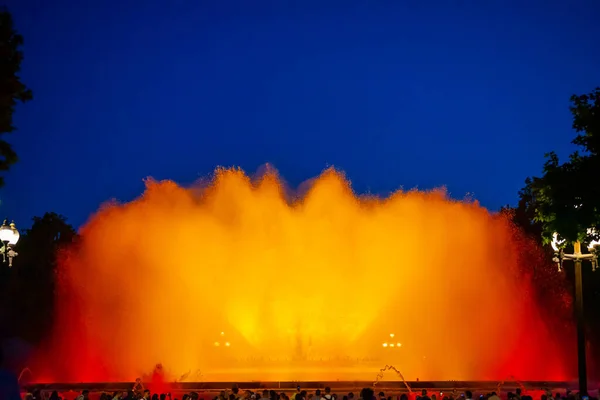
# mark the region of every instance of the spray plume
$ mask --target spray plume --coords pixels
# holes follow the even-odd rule
[[[557,348],[531,292],[531,280],[520,271],[519,246],[512,226],[501,215],[493,215],[476,203],[450,200],[444,190],[397,192],[386,198],[357,197],[342,174],[330,168],[313,181],[303,194],[293,197],[272,169],[253,180],[238,169],[218,169],[210,183],[185,189],[170,181],[148,181],[144,195],[129,203],[104,205],[81,230],[81,239],[61,262],[58,315],[49,354],[54,363],[43,379],[57,381],[130,381],[162,364],[171,381],[182,375],[192,380],[229,381],[312,379],[372,380],[383,365],[394,364],[409,379],[459,379],[492,380],[514,375],[522,379],[564,379],[563,363],[554,362]]]

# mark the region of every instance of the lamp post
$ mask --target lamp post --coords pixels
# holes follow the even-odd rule
[[[12,268],[12,261],[14,257],[18,256],[18,254],[13,248],[19,240],[20,236],[19,231],[17,230],[14,221],[8,224],[6,219],[0,227],[0,240],[3,245],[0,249],[0,253],[2,253],[3,263],[7,263],[6,262],[8,258],[8,266]]]
[[[564,260],[570,260],[574,262],[575,284],[575,304],[577,335],[577,353],[578,363],[579,393],[582,395],[587,395],[587,374],[586,351],[585,329],[583,303],[582,261],[591,261],[592,271],[596,271],[598,267],[598,255],[600,252],[600,241],[592,240],[588,245],[589,254],[583,254],[581,251],[581,243],[577,241],[573,243],[574,249],[573,254],[565,253],[563,249],[565,241],[558,239],[558,234],[554,233],[551,245],[555,253],[553,261],[557,263],[558,271],[562,271],[562,264]],[[588,234],[592,232],[588,229]]]

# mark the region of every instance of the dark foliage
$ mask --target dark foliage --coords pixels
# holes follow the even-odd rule
[[[13,268],[9,270],[6,266],[2,274],[5,276],[3,305],[5,309],[4,317],[7,323],[3,333],[4,336],[17,336],[36,344],[47,336],[51,328],[54,314],[56,270],[57,260],[61,255],[61,248],[75,240],[77,235],[73,227],[66,222],[66,218],[55,213],[47,213],[42,217],[34,217],[32,227],[24,232],[17,246],[19,256],[15,259]]]
[[[17,155],[10,144],[2,138],[2,135],[12,132],[16,129],[13,123],[13,116],[17,102],[25,102],[32,99],[32,92],[22,83],[18,74],[21,68],[21,63],[23,59],[23,54],[20,49],[23,44],[23,37],[15,30],[11,14],[5,9],[0,9],[0,171],[8,171],[13,164],[17,162]],[[0,175],[0,188],[4,183],[4,179]]]
[[[541,223],[543,239],[548,243],[555,231],[569,243],[579,240],[584,242],[597,238],[600,231],[600,186],[598,180],[600,169],[600,156],[598,152],[600,148],[600,87],[588,94],[571,97],[571,112],[573,116],[573,127],[577,134],[572,143],[581,148],[569,156],[569,160],[561,164],[558,157],[554,152],[547,154],[547,160],[544,166],[544,174],[540,177],[528,178],[524,191],[531,193],[535,211],[535,221]],[[594,231],[588,232],[589,227]]]
[[[573,128],[577,135],[571,142],[578,146],[579,150],[570,155],[568,161],[560,163],[559,158],[554,152],[548,153],[542,176],[527,179],[521,192],[518,206],[513,211],[513,221],[526,232],[547,244],[555,232],[568,244],[577,241],[585,243],[598,238],[600,231],[600,185],[598,180],[600,171],[600,87],[588,94],[572,96],[570,110],[573,116]],[[600,319],[596,318],[600,310],[600,272],[593,273],[590,268],[584,268],[584,308],[592,350],[598,356],[591,359],[600,358]],[[566,277],[574,289],[572,268],[566,268]]]

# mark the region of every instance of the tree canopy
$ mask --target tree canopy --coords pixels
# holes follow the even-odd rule
[[[53,212],[49,212],[40,217],[34,217],[32,227],[24,232],[17,245],[19,256],[15,259],[13,268],[3,268],[3,276],[0,285],[3,297],[4,317],[8,321],[0,321],[4,326],[2,336],[17,336],[34,343],[39,342],[47,333],[51,327],[54,314],[56,273],[57,261],[62,247],[71,243],[76,239],[77,234],[74,228],[66,222],[66,218]]]
[[[23,59],[23,54],[21,50],[23,43],[23,37],[15,30],[11,14],[5,9],[0,9],[0,171],[8,171],[13,164],[17,162],[17,155],[10,144],[2,138],[2,135],[12,132],[16,129],[13,123],[13,116],[15,109],[17,103],[31,100],[33,96],[31,90],[22,83],[18,74],[21,68],[21,63]],[[4,185],[4,179],[0,175],[0,187]]]
[[[570,110],[573,116],[573,128],[577,134],[571,142],[580,148],[570,155],[568,161],[561,163],[556,153],[552,152],[547,154],[542,176],[527,179],[525,187],[520,194],[521,200],[528,202],[527,206],[533,209],[534,221],[540,223],[542,236],[545,242],[551,241],[554,231],[567,242],[586,241],[597,238],[600,231],[600,188],[598,184],[600,168],[600,87],[588,94],[572,96]]]

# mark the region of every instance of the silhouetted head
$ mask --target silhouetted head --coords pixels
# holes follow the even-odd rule
[[[370,388],[363,388],[361,392],[361,396],[363,400],[373,400],[374,396],[374,391]]]
[[[428,393],[426,389],[423,389],[421,392],[421,396],[425,397],[425,395],[426,397]]]
[[[316,397],[317,396],[320,396],[321,394],[320,388],[319,390],[318,388],[315,392]]]
[[[465,394],[466,398],[471,399],[472,399],[472,392],[470,391],[465,391]]]
[[[330,387],[326,387],[325,389],[325,393],[328,394],[330,394],[331,390],[331,389]]]

